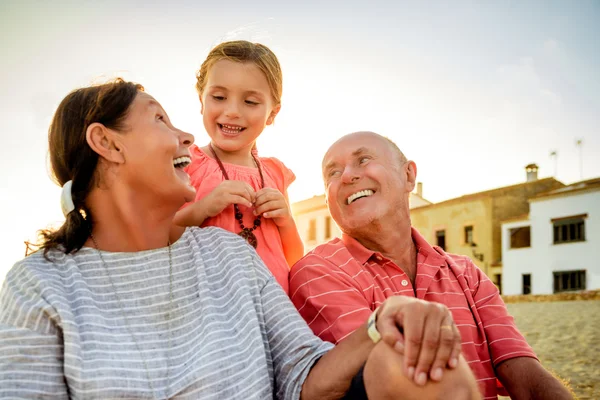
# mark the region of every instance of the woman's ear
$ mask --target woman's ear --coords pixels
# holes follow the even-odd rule
[[[115,132],[107,128],[103,124],[95,122],[89,125],[86,131],[86,140],[88,144],[92,149],[95,152],[102,158],[110,162],[121,164],[125,162],[125,158],[123,153],[121,150],[121,145],[118,140],[118,134]]]
[[[266,125],[271,125],[274,121],[275,118],[279,112],[281,108],[281,107],[280,103],[279,105],[275,106],[272,111],[268,118],[267,117]]]

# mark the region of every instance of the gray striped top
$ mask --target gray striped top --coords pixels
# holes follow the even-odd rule
[[[299,399],[302,384],[315,361],[332,347],[314,336],[255,252],[242,238],[218,228],[188,228],[180,239],[172,245],[174,309],[170,319],[168,248],[131,253],[102,252],[124,307],[123,314],[97,250],[85,247],[71,256],[55,251],[50,252],[51,263],[39,252],[17,263],[7,275],[0,294],[0,398],[53,398],[93,399],[128,398],[227,399]],[[155,391],[151,391],[144,359]],[[131,334],[140,345],[140,352]]]

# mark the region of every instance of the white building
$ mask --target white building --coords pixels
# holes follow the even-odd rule
[[[600,178],[580,182],[530,198],[530,210],[529,215],[505,221],[502,226],[503,295],[527,294],[547,294],[575,290],[589,290],[600,289]]]
[[[325,194],[316,196],[291,204],[292,213],[305,248],[305,252],[310,251],[318,245],[326,242],[335,237],[341,237],[341,232],[337,225],[330,215],[325,199]],[[431,204],[432,203],[422,197],[422,182],[417,182],[417,192],[410,193],[409,202],[410,209]]]

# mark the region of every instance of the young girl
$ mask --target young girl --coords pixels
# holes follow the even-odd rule
[[[197,190],[195,203],[183,209],[177,214],[175,223],[185,226],[217,226],[238,234],[246,239],[256,250],[282,287],[287,293],[289,268],[303,255],[303,246],[289,208],[287,188],[295,179],[293,172],[277,159],[258,157],[255,142],[266,126],[272,124],[281,107],[282,77],[280,65],[274,53],[264,45],[241,41],[233,41],[220,44],[211,51],[198,72],[196,88],[199,94],[204,126],[211,140],[205,147],[191,147],[192,162],[187,171],[191,178],[191,183]]]

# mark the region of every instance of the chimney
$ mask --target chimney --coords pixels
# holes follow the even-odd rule
[[[417,182],[417,195],[421,197],[423,196],[423,183],[421,182]]]
[[[526,171],[526,182],[530,182],[535,181],[538,179],[538,165],[534,163],[530,164],[525,167]]]

